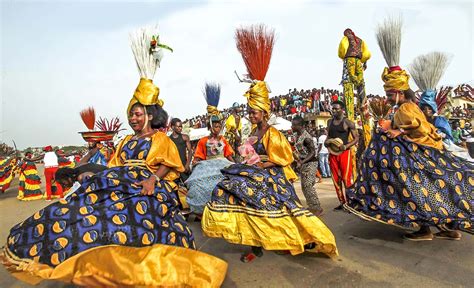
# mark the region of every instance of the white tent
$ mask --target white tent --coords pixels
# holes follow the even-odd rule
[[[193,141],[198,140],[206,136],[209,136],[210,131],[206,128],[200,128],[196,129],[190,129],[189,134],[190,140]]]
[[[286,131],[291,130],[291,126],[292,126],[291,122],[281,117],[271,117],[268,122],[271,125],[277,129],[281,131]]]

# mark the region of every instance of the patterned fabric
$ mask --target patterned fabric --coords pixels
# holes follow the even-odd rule
[[[304,245],[310,243],[317,243],[315,250],[332,256],[337,255],[337,251],[332,233],[327,228],[318,218],[302,207],[293,186],[286,178],[282,167],[278,166],[267,169],[241,164],[234,164],[222,170],[225,179],[218,183],[212,193],[212,200],[206,207],[203,215],[202,226],[204,233],[211,237],[221,237],[232,243],[256,246],[261,246],[269,250],[290,250],[293,255],[304,252]],[[253,147],[259,155],[267,155],[263,144],[260,139]]]
[[[207,160],[198,162],[198,164],[193,167],[193,171],[190,177],[186,181],[185,183],[188,189],[188,192],[186,196],[186,201],[193,213],[202,214],[205,206],[211,199],[212,192],[215,187],[224,177],[220,170],[232,164],[234,164],[225,158],[219,158],[217,159]]]
[[[422,225],[439,226],[473,233],[474,216],[472,212],[474,205],[473,189],[474,185],[474,165],[454,156],[449,152],[410,142],[399,137],[393,140],[378,132],[364,154],[362,160],[363,164],[355,185],[346,191],[348,202],[346,206],[350,211],[364,218],[404,227],[415,228]]]
[[[315,162],[309,162],[302,165],[301,170],[301,184],[302,190],[307,202],[309,209],[316,210],[322,210],[320,203],[315,186],[316,182],[315,176],[318,168],[318,162],[314,161]]]
[[[25,160],[19,164],[20,168],[19,181],[19,190],[18,194],[17,199],[25,201],[30,200],[35,200],[43,198],[43,194],[40,188],[41,180],[40,176],[38,174],[36,166],[33,161]]]
[[[295,147],[296,148],[300,159],[302,160],[306,158],[309,154],[309,151],[304,144],[304,140],[307,139],[308,139],[311,141],[313,141],[311,136],[305,129],[301,136],[299,136],[296,142]]]
[[[5,158],[7,159],[0,160],[0,190],[1,192],[5,192],[10,186],[12,179],[13,181],[14,175],[13,170],[15,166],[15,159],[13,158]]]
[[[9,253],[23,259],[30,259],[54,267],[69,258],[81,252],[95,247],[109,245],[118,245],[140,247],[156,244],[163,244],[186,247],[195,248],[194,237],[185,220],[178,210],[178,200],[174,183],[162,180],[156,184],[154,196],[140,196],[141,187],[133,184],[151,177],[152,173],[144,167],[132,165],[111,168],[99,173],[84,181],[79,189],[66,199],[50,205],[39,211],[27,219],[13,227],[8,238],[7,249]],[[129,140],[123,147],[121,154],[125,156],[127,160],[134,159],[145,159],[152,143],[149,139]]]

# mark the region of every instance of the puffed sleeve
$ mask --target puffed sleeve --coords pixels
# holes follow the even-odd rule
[[[164,165],[178,172],[184,172],[184,167],[182,164],[177,147],[171,139],[162,132],[158,132],[153,135],[150,150],[145,160],[148,167],[154,172],[156,171],[159,165]]]
[[[198,158],[202,160],[206,160],[207,158],[207,153],[206,144],[208,140],[208,136],[201,138],[198,142],[194,155],[194,158]]]
[[[430,123],[426,119],[423,113],[418,106],[414,103],[408,102],[410,103],[405,103],[400,106],[398,111],[394,114],[394,128],[401,129],[405,130],[406,135],[405,137],[409,140],[418,144],[427,146],[432,147],[438,149],[443,149],[442,138],[437,132],[436,134],[436,128]]]
[[[361,62],[365,63],[367,61],[371,58],[371,54],[370,51],[367,46],[365,42],[365,41],[362,40],[361,47],[361,54],[362,52]]]
[[[294,181],[298,178],[290,165],[292,164],[294,160],[292,151],[291,146],[288,141],[283,134],[274,127],[270,127],[265,134],[262,139],[268,157],[271,162],[283,167],[284,172],[286,177],[289,181]]]
[[[347,37],[345,35],[340,42],[338,50],[338,57],[342,59],[344,59],[347,52],[349,46],[349,42]]]

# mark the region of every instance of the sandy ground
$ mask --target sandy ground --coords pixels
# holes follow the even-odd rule
[[[240,254],[244,251],[245,247],[228,243],[221,239],[208,238],[202,235],[199,223],[189,222],[195,234],[198,249],[226,260],[230,264],[223,287],[397,287],[472,287],[474,282],[474,236],[464,234],[461,241],[436,240],[427,242],[410,242],[402,239],[405,230],[383,224],[364,221],[353,215],[343,212],[335,212],[331,209],[338,205],[331,179],[325,179],[316,185],[325,213],[321,218],[335,235],[340,255],[337,259],[333,260],[321,254],[306,253],[296,256],[280,255],[267,251],[263,257],[246,264],[239,261]],[[18,183],[15,179],[10,189],[0,197],[0,242],[4,242],[9,232],[10,227],[31,215],[36,211],[49,204],[43,200],[24,202],[16,200]],[[0,287],[31,287],[17,280],[1,266],[0,271]],[[51,281],[44,281],[36,287],[73,287],[75,286]],[[304,202],[300,187],[300,183],[296,183],[297,193]]]

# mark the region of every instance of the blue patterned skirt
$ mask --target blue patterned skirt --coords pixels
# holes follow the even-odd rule
[[[190,207],[191,211],[197,214],[202,214],[205,206],[211,199],[212,192],[215,187],[224,177],[221,172],[221,169],[233,164],[225,158],[218,158],[209,160],[201,161],[194,167],[192,173],[185,183],[188,189],[188,192],[186,196],[186,202]]]
[[[380,133],[376,133],[373,138],[363,156],[360,170],[355,184],[346,191],[348,201],[346,207],[355,214],[367,220],[374,220],[389,224],[410,228],[417,228],[423,225],[436,226],[445,229],[461,230],[469,233],[473,233],[474,216],[472,210],[474,206],[474,165],[462,159],[455,156],[447,150],[440,150],[410,142],[401,138],[391,139]]]
[[[234,164],[222,170],[224,178],[214,189],[212,193],[212,198],[205,208],[202,220],[202,227],[205,234],[211,237],[223,238],[232,243],[263,247],[268,250],[288,250],[293,254],[298,254],[304,252],[304,245],[310,243],[316,243],[316,247],[312,252],[322,252],[332,256],[338,255],[334,236],[324,223],[302,206],[295,192],[293,185],[287,180],[281,167],[275,167],[267,169],[241,164]]]
[[[54,203],[37,212],[32,216],[13,227],[10,232],[7,245],[8,252],[20,259],[34,259],[38,262],[52,266],[56,266],[70,257],[88,249],[95,247],[114,244],[128,246],[139,247],[157,244],[163,244],[195,248],[194,237],[185,220],[178,210],[178,201],[175,186],[163,180],[156,185],[154,196],[146,196],[140,195],[141,187],[134,184],[150,177],[152,173],[147,170],[135,167],[115,167],[99,173],[83,182],[80,188],[65,200]]]

